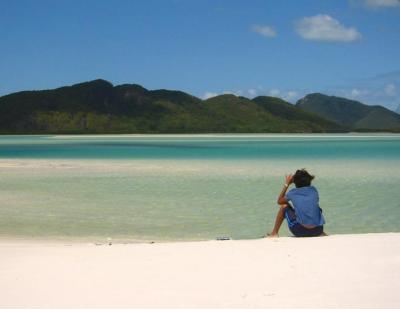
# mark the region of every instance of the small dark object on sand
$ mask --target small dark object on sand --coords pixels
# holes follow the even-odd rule
[[[216,240],[230,240],[230,237],[224,236],[220,236],[222,237],[217,237]]]

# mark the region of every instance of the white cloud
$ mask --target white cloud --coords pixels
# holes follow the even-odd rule
[[[315,16],[310,17],[306,17],[300,20],[296,24],[296,30],[299,35],[303,38],[307,40],[321,41],[326,42],[350,42],[355,41],[361,38],[361,34],[353,27],[346,27],[337,20],[328,15],[320,14]]]
[[[211,92],[205,92],[202,97],[203,100],[206,100],[213,97],[220,95],[224,95],[228,94],[236,96],[241,96],[243,92],[242,90],[231,91],[227,90],[229,91],[222,91],[221,93]],[[251,88],[250,90],[252,90]]]
[[[203,96],[202,97],[204,100],[214,97],[218,95],[218,93],[210,92],[205,92]]]
[[[294,102],[302,96],[302,93],[298,91],[294,90],[282,90],[282,91],[278,89],[272,89],[267,92],[267,95],[274,97],[277,97],[289,102]]]
[[[251,97],[255,97],[257,94],[257,90],[255,89],[248,89],[247,93],[248,91],[248,93]]]
[[[360,86],[361,87],[351,88],[347,88],[337,89],[334,91],[334,95],[335,95],[347,98],[353,100],[364,100],[366,96],[367,97],[372,95],[372,91],[369,89],[364,88]]]
[[[279,91],[281,90],[275,89],[271,89],[268,93],[269,95],[275,97],[279,97],[281,92]]]
[[[287,100],[291,100],[299,96],[298,92],[296,91],[288,91],[285,96],[285,97]]]
[[[398,0],[362,0],[363,4],[369,7],[375,8],[382,7],[400,7],[400,1]]]
[[[264,25],[254,25],[251,29],[252,31],[257,33],[265,37],[271,38],[277,36],[277,32],[276,31],[273,27]]]
[[[372,105],[381,105],[392,110],[396,109],[400,103],[400,92],[397,90],[400,89],[400,83],[394,81],[392,82],[387,82],[383,84],[374,80],[369,80],[357,85],[348,87],[344,86],[338,88],[324,89],[320,90],[320,92],[341,97],[343,97],[361,102],[365,104]]]
[[[350,97],[355,98],[357,98],[359,95],[360,97],[361,91],[355,88],[353,89],[352,89],[350,93]]]
[[[384,93],[388,96],[392,97],[396,96],[397,92],[396,91],[396,86],[393,84],[389,84],[387,85],[386,85],[384,89]]]
[[[295,90],[287,90],[289,91],[282,92],[282,94],[280,96],[283,100],[294,103],[294,102],[298,100],[302,95],[301,93]]]

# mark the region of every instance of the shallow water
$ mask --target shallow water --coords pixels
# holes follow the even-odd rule
[[[9,237],[78,238],[102,240],[109,238],[124,240],[167,240],[212,239],[222,235],[237,239],[259,237],[272,227],[277,208],[275,202],[283,183],[284,175],[304,167],[317,176],[314,182],[320,193],[320,200],[327,222],[326,229],[328,233],[399,232],[400,206],[400,136],[387,134],[326,135],[188,135],[140,136],[0,136],[0,236]],[[290,234],[284,225],[281,234]]]

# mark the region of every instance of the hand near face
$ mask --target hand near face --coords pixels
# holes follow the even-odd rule
[[[285,176],[286,180],[287,181],[285,181],[287,185],[291,185],[289,184],[293,183],[293,175],[291,174],[289,175],[287,175]]]

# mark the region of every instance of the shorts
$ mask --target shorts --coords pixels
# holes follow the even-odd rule
[[[285,216],[288,223],[288,226],[293,235],[297,237],[311,237],[320,236],[323,232],[323,226],[317,226],[313,228],[307,228],[297,222],[295,211],[292,207],[289,206],[285,208]]]

